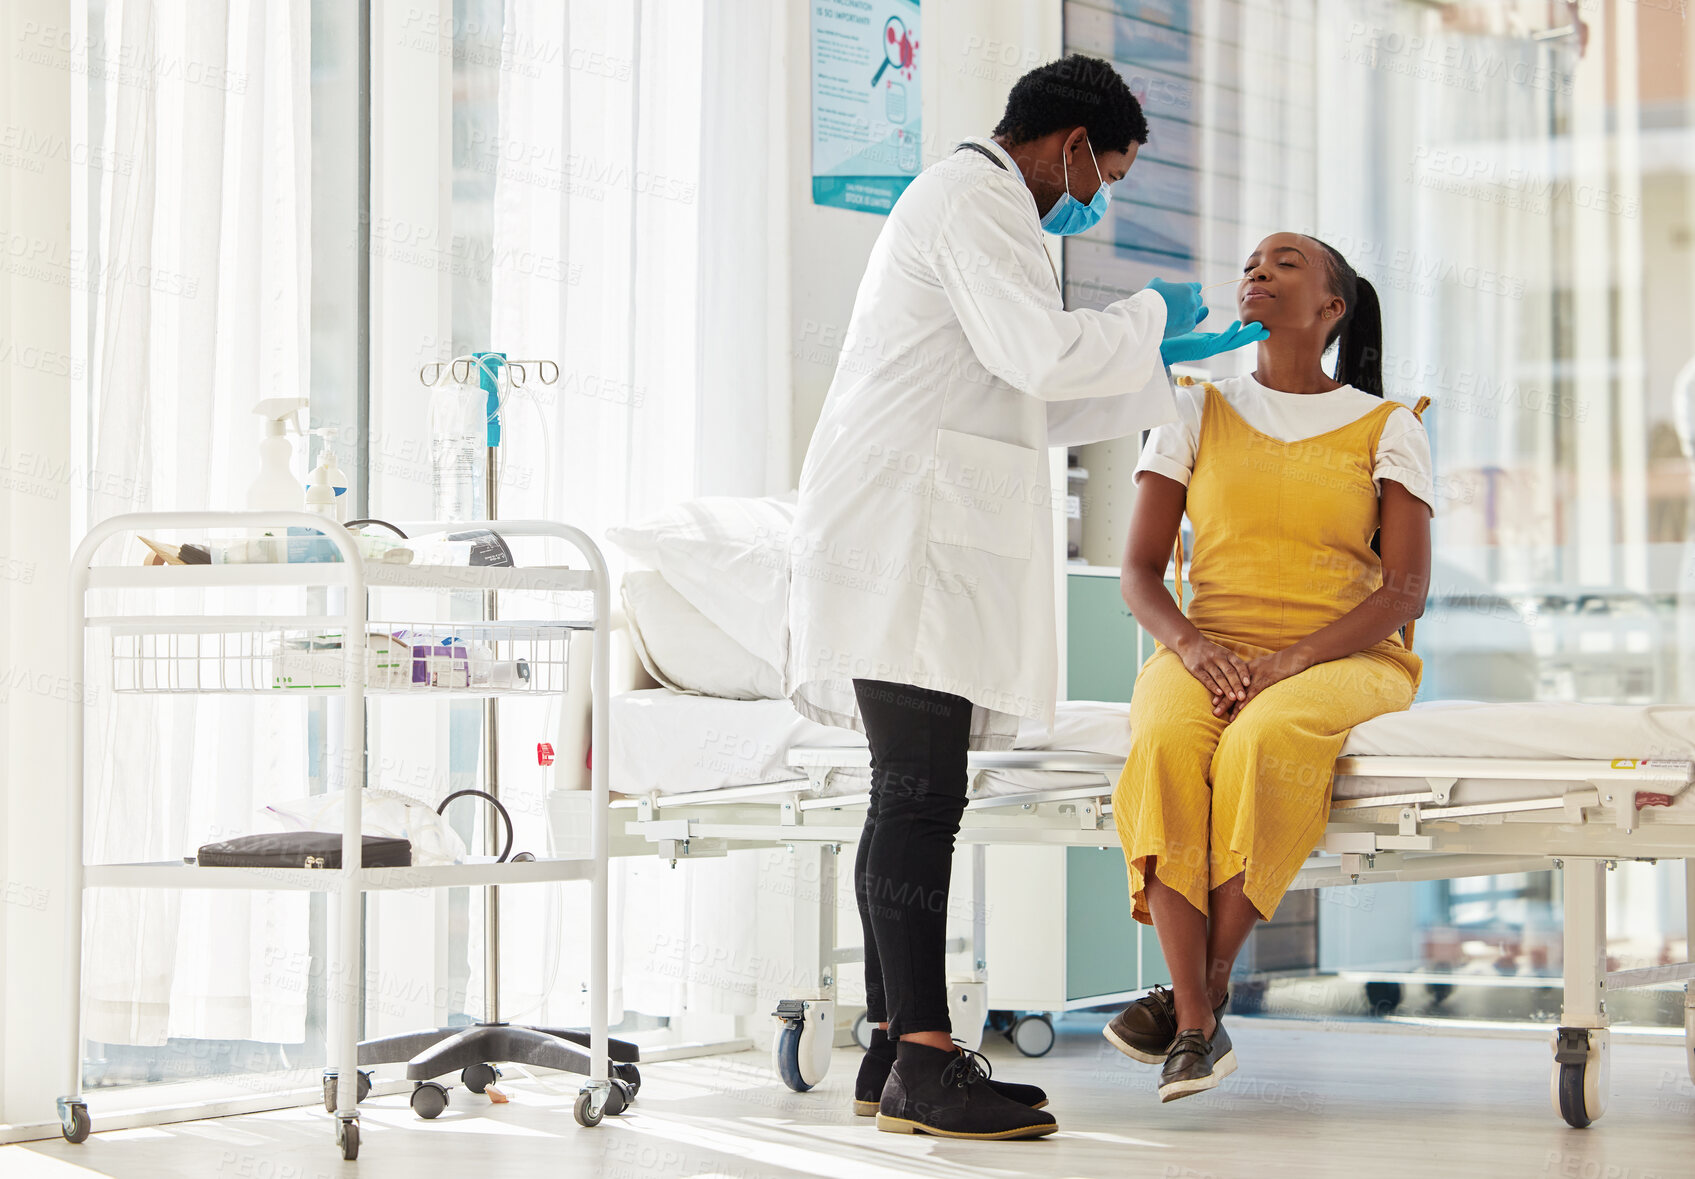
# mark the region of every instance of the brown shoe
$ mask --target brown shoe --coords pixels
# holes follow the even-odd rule
[[[1236,1060],[1229,1037],[1220,1020],[1210,1040],[1199,1028],[1181,1030],[1163,1067],[1159,1087],[1160,1102],[1168,1102],[1211,1089],[1216,1087],[1221,1079],[1236,1071]]]
[[[1130,1004],[1103,1029],[1103,1036],[1119,1050],[1133,1059],[1148,1064],[1164,1064],[1178,1032],[1173,995],[1167,987],[1156,986],[1148,995]],[[1214,1010],[1215,1018],[1220,1017],[1229,1006],[1229,992]]]

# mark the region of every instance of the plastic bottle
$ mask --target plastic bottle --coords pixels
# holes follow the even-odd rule
[[[485,393],[475,385],[449,381],[436,388],[430,401],[431,455],[434,518],[440,521],[471,521],[485,518],[488,431]]]
[[[319,464],[309,476],[305,491],[305,507],[307,511],[333,521],[337,518],[335,489],[330,481],[329,470],[321,455]]]
[[[318,464],[308,478],[305,493],[305,508],[309,511],[344,524],[347,518],[346,476],[339,467],[332,448],[326,443],[321,451]],[[315,430],[310,433],[328,436],[333,432],[328,430]]]
[[[309,405],[306,398],[269,398],[260,401],[253,411],[265,419],[263,436],[259,450],[259,470],[247,493],[247,507],[251,510],[301,510],[305,504],[302,486],[292,471],[293,446],[286,435],[288,426],[293,424],[296,434],[301,432],[295,415]]]
[[[348,487],[349,481],[346,474],[338,465],[334,453],[326,447],[329,482],[334,492],[337,522],[345,524],[349,515],[348,507],[349,503]]]

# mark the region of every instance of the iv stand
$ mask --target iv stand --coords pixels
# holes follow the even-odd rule
[[[414,1112],[427,1119],[437,1117],[448,1104],[446,1087],[434,1079],[459,1068],[461,1081],[473,1092],[483,1093],[499,1076],[492,1062],[510,1062],[589,1075],[591,1034],[573,1029],[514,1025],[502,1022],[500,1008],[500,922],[498,886],[485,884],[485,1020],[478,1025],[459,1025],[402,1033],[360,1043],[359,1063],[362,1067],[407,1061],[406,1077],[415,1083],[411,1104]],[[464,385],[477,370],[494,381],[496,416],[504,401],[498,397],[498,368],[507,368],[511,387],[521,386],[532,364],[545,385],[558,381],[558,365],[551,361],[513,361],[492,353],[426,363],[419,372],[425,386],[434,386],[445,374]],[[623,1040],[607,1039],[611,1092],[605,1111],[619,1114],[639,1089],[639,1047]],[[484,699],[483,714],[486,736],[483,751],[483,782],[489,795],[499,798],[498,700],[493,695]],[[489,432],[485,480],[486,518],[491,524],[498,520],[498,431]],[[497,592],[485,589],[481,615],[491,621],[497,618]],[[499,850],[495,823],[485,827],[485,846],[492,856]],[[368,1091],[368,1074],[361,1068],[360,1092]],[[488,361],[499,358],[491,371]]]
[[[485,886],[485,1024],[500,1025],[500,922],[498,885]],[[504,410],[503,399],[498,398],[499,371],[504,368],[514,387],[524,385],[528,366],[533,364],[544,385],[558,382],[559,366],[551,361],[512,361],[503,354],[475,354],[467,359],[481,375],[492,378],[496,388],[496,417]],[[499,799],[499,728],[498,699],[491,696],[484,700],[484,780],[487,793]],[[499,447],[491,442],[486,448],[487,459],[485,476],[486,520],[498,521]],[[493,857],[499,852],[499,838],[492,820],[485,825],[485,853]],[[496,621],[498,596],[495,590],[485,590],[483,616],[486,621]],[[436,380],[441,376],[442,362],[435,362]],[[499,357],[491,373],[488,362],[491,357]],[[459,359],[452,362],[456,378]],[[471,369],[467,366],[464,379],[468,381]],[[546,372],[551,365],[553,374],[550,380]],[[421,379],[430,365],[420,370]]]
[[[485,1022],[491,1025],[500,1024],[500,926],[498,886],[491,884],[485,887]],[[484,768],[485,788],[491,796],[499,799],[498,698],[491,696],[484,700]],[[491,521],[497,520],[498,448],[490,445],[487,449],[486,487],[487,518]],[[485,853],[492,856],[499,853],[497,826],[491,815],[485,825]],[[492,622],[497,616],[497,591],[484,590],[484,619]]]

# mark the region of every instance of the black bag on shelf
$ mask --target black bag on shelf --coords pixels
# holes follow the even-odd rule
[[[342,836],[339,832],[292,831],[279,833],[250,835],[201,846],[196,860],[199,866],[224,867],[340,869],[342,865]],[[362,852],[364,868],[411,866],[412,851],[410,842],[403,838],[364,835]]]

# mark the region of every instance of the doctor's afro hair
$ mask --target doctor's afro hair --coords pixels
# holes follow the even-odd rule
[[[1149,129],[1141,105],[1121,76],[1107,61],[1074,53],[1025,73],[1011,89],[1003,117],[993,132],[1015,144],[1038,139],[1054,131],[1083,126],[1095,151],[1128,151],[1132,143],[1146,143]]]

